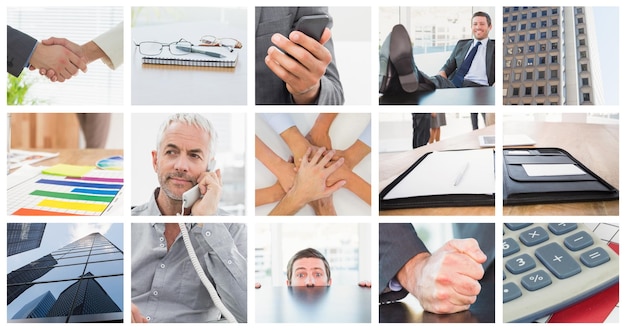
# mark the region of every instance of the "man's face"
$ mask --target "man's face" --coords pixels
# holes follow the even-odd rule
[[[296,260],[293,264],[293,268],[292,273],[290,286],[306,286],[310,287],[317,286],[328,286],[331,284],[331,280],[327,277],[324,262],[318,258],[303,258]]]
[[[209,158],[209,135],[201,129],[197,127],[178,122],[173,122],[165,131],[160,142],[159,149],[152,152],[154,170],[157,174],[161,190],[170,198],[176,200],[182,200],[182,194],[191,188],[195,185],[200,174],[206,171]]]
[[[472,30],[474,38],[480,40],[487,38],[492,27],[488,25],[486,17],[478,16],[472,18]]]

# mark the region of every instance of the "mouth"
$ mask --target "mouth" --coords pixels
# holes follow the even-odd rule
[[[175,185],[180,186],[189,184],[189,185],[193,186],[194,182],[194,180],[192,180],[189,178],[179,176],[171,175],[170,177],[169,175],[167,180],[171,182]]]

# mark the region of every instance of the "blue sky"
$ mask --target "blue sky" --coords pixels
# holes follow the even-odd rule
[[[605,101],[605,105],[618,105],[619,99],[619,94],[618,90],[619,86],[619,53],[620,47],[619,43],[620,39],[619,32],[619,7],[593,7],[596,32],[596,36],[598,43],[603,84]]]

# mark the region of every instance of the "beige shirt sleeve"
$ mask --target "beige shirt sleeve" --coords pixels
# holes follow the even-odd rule
[[[123,62],[123,21],[122,21],[108,31],[93,39],[94,43],[100,47],[107,56],[102,58],[102,61],[110,68],[114,70],[120,66]]]

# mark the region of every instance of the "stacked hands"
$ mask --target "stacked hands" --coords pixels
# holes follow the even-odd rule
[[[87,64],[105,56],[104,52],[92,41],[81,46],[64,38],[51,37],[38,43],[31,58],[29,69],[34,70],[38,69],[40,74],[45,76],[53,82],[63,82],[77,75],[79,71],[87,72]]]
[[[358,140],[346,150],[332,150],[332,144],[328,131],[337,113],[324,113],[319,115],[313,127],[306,137],[302,135],[296,126],[292,126],[280,134],[293,154],[294,162],[286,161],[278,156],[256,136],[256,157],[277,177],[277,181],[274,185],[256,190],[256,206],[280,201],[269,215],[293,215],[308,203],[314,210],[316,215],[336,215],[332,197],[333,193],[344,186],[366,202],[371,205],[371,185],[351,170],[370,152],[370,147]]]

